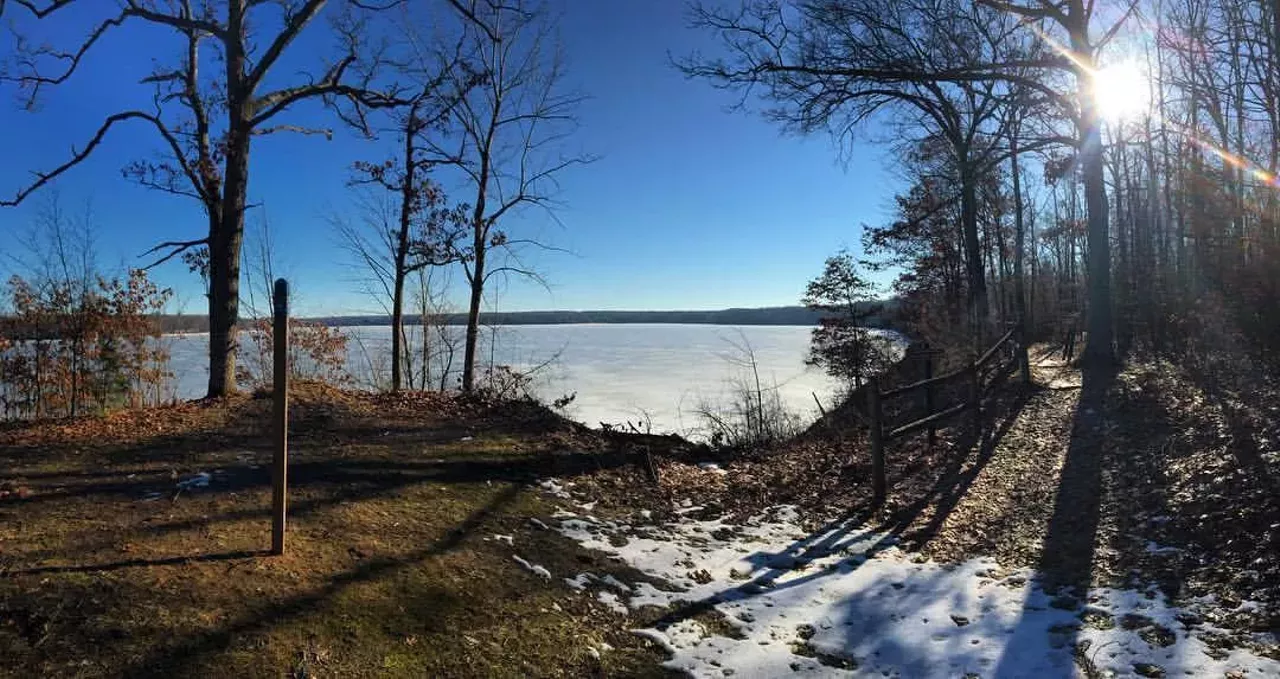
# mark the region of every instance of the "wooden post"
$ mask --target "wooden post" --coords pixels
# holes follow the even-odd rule
[[[886,496],[886,478],[883,433],[883,413],[878,378],[872,377],[869,381],[867,387],[867,394],[872,464],[873,506],[878,508],[883,506]]]
[[[1016,336],[1017,345],[1017,358],[1022,375],[1022,380],[1023,384],[1030,384],[1032,378],[1029,360],[1029,352],[1026,340],[1025,321],[1019,326]]]
[[[982,429],[981,396],[981,384],[979,368],[975,360],[971,362],[968,368],[969,396],[970,407],[973,412],[973,419],[975,430],[980,433]]]
[[[935,385],[932,383],[927,383],[924,389],[925,409],[925,416],[932,415],[935,411]],[[934,376],[933,353],[931,349],[926,349],[924,368],[924,380],[931,380]],[[928,429],[928,446],[933,447],[936,443],[936,427],[931,424]]]
[[[274,362],[273,397],[274,449],[272,471],[272,540],[271,554],[283,555],[285,546],[286,497],[287,491],[288,417],[288,357],[289,353],[288,322],[289,318],[288,301],[288,285],[285,279],[277,279],[274,289],[273,354]]]

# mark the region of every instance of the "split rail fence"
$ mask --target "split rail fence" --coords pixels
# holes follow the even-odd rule
[[[982,431],[982,401],[986,387],[983,376],[995,364],[998,373],[1016,364],[1025,383],[1030,381],[1029,359],[1026,346],[1018,327],[1010,329],[980,356],[960,368],[938,376],[933,375],[933,354],[926,352],[924,358],[924,379],[884,391],[880,389],[878,379],[873,377],[865,390],[871,448],[874,504],[878,507],[883,505],[887,492],[885,461],[885,447],[890,442],[927,429],[930,446],[936,442],[936,429],[940,423],[967,410],[972,412],[975,430]],[[885,403],[923,393],[925,416],[894,427],[886,421]],[[966,386],[963,397],[956,403],[941,408],[937,401],[942,386],[961,382]]]

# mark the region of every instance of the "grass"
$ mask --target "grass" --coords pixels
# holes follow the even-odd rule
[[[369,402],[370,397],[342,397],[335,406],[327,396],[295,404],[291,467],[290,518],[286,556],[266,556],[270,532],[266,401],[243,400],[211,406],[186,406],[73,423],[9,426],[0,436],[0,676],[298,676],[662,676],[661,653],[627,631],[627,620],[588,594],[572,591],[560,580],[586,570],[634,579],[639,577],[528,521],[554,512],[547,497],[529,482],[558,462],[550,455],[575,436],[573,427],[535,412],[498,417],[490,410],[441,399]],[[214,473],[210,487],[175,493],[175,482],[199,471]],[[516,563],[513,554],[550,569],[552,580],[543,579]],[[493,536],[512,535],[512,545]]]

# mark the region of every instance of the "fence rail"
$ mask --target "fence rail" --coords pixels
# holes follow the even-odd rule
[[[936,443],[936,426],[947,419],[967,410],[973,411],[974,427],[982,427],[982,402],[983,394],[982,371],[1004,351],[1011,351],[1010,364],[1015,361],[1025,383],[1031,381],[1027,348],[1019,327],[1015,326],[1009,330],[977,358],[959,369],[933,377],[933,354],[925,354],[925,379],[881,392],[877,379],[873,377],[866,391],[868,420],[871,444],[874,505],[878,507],[882,505],[887,494],[887,482],[885,468],[885,447],[888,442],[928,428],[929,445]],[[884,407],[886,401],[906,396],[924,390],[925,415],[911,422],[886,430]],[[940,386],[963,378],[968,384],[966,398],[958,403],[939,409],[936,404],[937,391]]]

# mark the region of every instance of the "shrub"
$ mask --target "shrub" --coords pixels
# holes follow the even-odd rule
[[[320,382],[337,386],[347,386],[352,379],[346,367],[349,337],[342,329],[291,318],[289,322],[289,353],[288,362],[290,379]],[[241,354],[237,378],[242,383],[261,388],[271,385],[274,356],[274,324],[272,318],[255,319],[248,328],[242,331]]]
[[[8,293],[15,313],[9,320],[9,338],[0,341],[0,405],[6,418],[23,417],[74,416],[121,407],[134,407],[162,402],[168,394],[166,387],[172,376],[168,367],[169,355],[156,317],[173,293],[150,282],[144,270],[131,270],[126,279],[97,277],[96,281],[65,279],[33,282],[15,275],[8,281]]]

